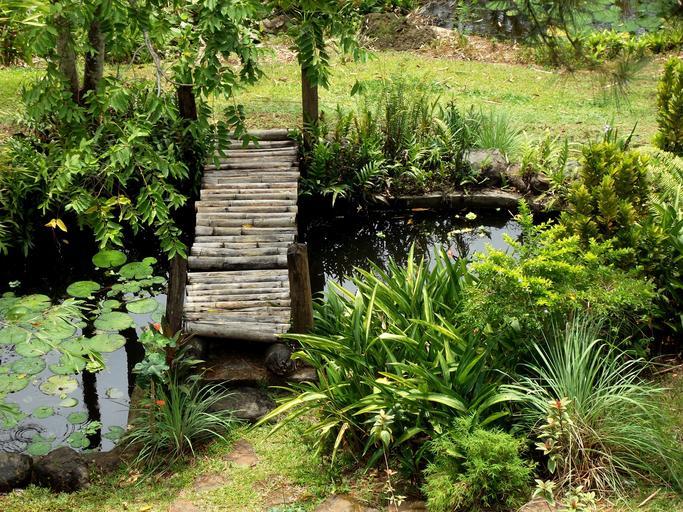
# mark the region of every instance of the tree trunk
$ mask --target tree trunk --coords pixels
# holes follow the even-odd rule
[[[311,83],[308,78],[306,68],[302,66],[301,72],[302,94],[303,123],[304,133],[304,144],[308,145],[310,141],[311,128],[317,124],[319,117],[319,103],[318,86]]]
[[[83,98],[86,93],[90,91],[95,91],[103,75],[105,55],[105,38],[99,19],[99,8],[97,8],[94,14],[94,18],[90,25],[88,32],[88,41],[91,48],[85,55],[83,86],[80,97]]]
[[[70,24],[68,20],[60,15],[55,18],[55,24],[57,28],[57,40],[56,49],[59,60],[59,68],[69,85],[69,89],[75,102],[79,102],[79,82],[78,73],[76,65],[76,55],[74,50]]]
[[[170,261],[168,290],[164,329],[166,335],[172,335],[182,329],[183,308],[187,278],[187,260],[177,255]],[[184,233],[192,233],[194,228],[194,189],[193,185],[198,179],[200,173],[201,157],[198,152],[196,142],[187,135],[183,138],[182,158],[190,172],[189,183],[183,187],[179,187],[180,191],[188,196],[188,200],[185,205],[178,213],[177,217]],[[192,85],[180,85],[176,92],[179,111],[187,127],[197,120],[197,106]],[[192,238],[190,234],[184,241],[189,247]]]

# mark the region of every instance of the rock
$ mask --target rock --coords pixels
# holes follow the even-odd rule
[[[0,492],[10,492],[12,489],[25,487],[30,482],[31,476],[32,458],[24,454],[4,452],[0,452]]]
[[[328,498],[315,509],[315,512],[376,512],[376,509],[366,507],[357,502],[356,500],[349,496],[341,496],[333,495]]]
[[[271,33],[277,33],[281,31],[286,28],[287,18],[285,15],[280,15],[267,19],[263,20],[262,24],[266,32]]]
[[[79,453],[68,447],[61,447],[52,451],[47,455],[34,462],[33,472],[34,476],[34,480],[37,485],[49,488],[56,492],[73,492],[89,486],[89,474],[87,466],[87,462]]]
[[[265,391],[258,388],[250,387],[242,387],[229,390],[229,395],[212,406],[211,409],[214,412],[222,410],[228,410],[233,411],[235,417],[242,420],[253,422],[257,421],[273,409],[275,408],[275,404]]]
[[[288,376],[287,381],[296,383],[307,382],[317,382],[318,378],[317,371],[312,366],[302,365],[295,370],[292,374]]]
[[[280,376],[285,376],[291,374],[295,369],[295,364],[291,357],[292,351],[285,343],[275,343],[270,346],[266,352],[264,361],[267,369],[274,374]]]
[[[519,509],[519,512],[554,512],[558,510],[558,506],[552,506],[543,498],[538,497],[533,499]]]
[[[234,444],[232,451],[224,459],[240,467],[254,467],[258,462],[258,458],[252,445],[245,440],[241,439]]]
[[[528,185],[522,177],[521,172],[521,167],[518,163],[513,165],[509,166],[505,174],[505,179],[509,185],[521,192],[525,192],[528,191]]]
[[[533,176],[530,182],[530,187],[532,191],[537,192],[544,192],[550,189],[550,181],[548,177],[543,174],[538,174],[540,175]]]
[[[484,149],[480,150],[469,151],[465,158],[472,170],[479,175],[480,180],[485,181],[485,185],[490,186],[498,186],[502,184],[508,170],[509,164],[501,152],[496,149]]]
[[[82,456],[87,463],[88,464],[96,468],[96,470],[103,474],[110,473],[118,469],[122,462],[122,454],[123,450],[121,446],[117,446],[113,449],[106,452],[94,452],[82,454]]]
[[[432,23],[440,27],[449,29],[453,28],[453,22],[455,13],[455,9],[458,3],[456,0],[429,0],[423,4],[418,8],[417,13],[426,18]]]

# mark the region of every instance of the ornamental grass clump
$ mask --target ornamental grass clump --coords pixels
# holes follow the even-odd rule
[[[683,453],[680,439],[675,439],[663,403],[663,389],[645,380],[646,361],[631,357],[600,338],[601,323],[577,315],[562,328],[556,328],[546,342],[535,345],[536,359],[524,367],[525,376],[520,377],[517,382],[504,388],[520,405],[519,419],[530,425],[538,440],[537,447],[547,459],[547,468],[560,491],[580,487],[588,490],[622,493],[635,480],[683,489]]]

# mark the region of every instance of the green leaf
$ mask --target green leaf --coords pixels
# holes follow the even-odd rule
[[[119,275],[125,279],[142,279],[151,277],[153,273],[153,269],[150,262],[146,259],[141,262],[132,262],[125,265],[119,270]]]
[[[135,326],[133,319],[128,314],[120,312],[104,312],[95,320],[94,324],[96,328],[105,331],[121,331]]]
[[[126,308],[130,313],[139,314],[148,314],[158,310],[159,304],[156,299],[152,298],[147,298],[139,300],[133,301],[126,304]]]
[[[4,374],[0,376],[0,395],[8,393],[18,392],[26,388],[30,381],[26,374]]]
[[[20,355],[28,358],[43,356],[52,350],[52,347],[47,343],[36,338],[31,338],[15,346],[15,352]]]
[[[52,441],[46,440],[42,438],[38,440],[34,440],[27,446],[26,450],[28,454],[34,457],[42,456],[46,455],[51,451],[52,447]]]
[[[95,266],[101,268],[113,268],[121,266],[126,262],[127,258],[126,254],[117,250],[102,250],[93,256],[92,261]]]
[[[119,334],[109,333],[104,333],[96,335],[90,339],[88,344],[91,350],[102,353],[107,353],[114,352],[124,346],[126,342],[125,337]]]
[[[71,284],[66,290],[69,295],[73,297],[80,298],[87,298],[93,296],[96,292],[100,290],[101,286],[97,283],[93,281],[79,281]]]
[[[49,406],[40,406],[33,410],[32,416],[38,419],[44,419],[52,416],[56,413],[53,408]]]
[[[90,442],[85,433],[81,432],[74,432],[67,438],[67,442],[73,449],[84,449],[90,447]]]
[[[61,400],[58,406],[63,407],[70,408],[75,407],[79,403],[77,399],[70,397]]]
[[[125,432],[123,427],[114,425],[109,427],[109,431],[101,436],[111,441],[115,442],[119,441]]]
[[[67,416],[67,420],[70,424],[74,425],[86,423],[88,419],[88,413],[84,411],[79,411],[71,413]]]
[[[46,365],[45,361],[41,358],[35,357],[37,358],[25,358],[19,359],[12,363],[11,368],[14,373],[22,374],[35,375],[41,373],[45,369]]]
[[[21,343],[27,341],[30,335],[30,332],[17,326],[10,325],[0,330],[0,345],[16,345]]]
[[[68,394],[76,390],[78,386],[78,382],[72,377],[60,375],[56,375],[50,377],[39,386],[39,389],[44,393],[48,395],[54,395],[59,396],[64,394]]]
[[[48,296],[40,294],[34,294],[19,298],[17,305],[25,307],[36,312],[40,312],[46,310],[52,305],[51,300]]]

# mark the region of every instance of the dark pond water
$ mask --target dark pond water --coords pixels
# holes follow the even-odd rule
[[[0,413],[0,451],[24,452],[31,446],[41,453],[56,446],[69,445],[78,449],[85,448],[106,451],[111,449],[127,424],[130,396],[134,386],[133,366],[145,355],[137,340],[137,335],[152,322],[157,322],[166,300],[165,294],[154,296],[159,304],[156,312],[143,315],[131,314],[136,326],[121,333],[126,339],[125,345],[114,351],[102,353],[104,369],[96,373],[84,371],[77,374],[64,376],[77,382],[77,386],[63,393],[46,392],[40,385],[56,375],[49,367],[59,362],[60,354],[54,350],[42,357],[48,366],[38,373],[26,375],[26,388],[6,394],[5,402],[18,405],[24,417],[15,425],[1,423],[4,418]],[[46,294],[56,305],[66,296],[65,290],[70,283],[81,280],[93,280],[106,285],[106,278],[101,271],[95,271],[91,258],[98,250],[85,243],[78,249],[62,244],[47,244],[31,258],[18,262],[5,262],[0,271],[0,295],[11,290],[18,296],[30,294]],[[0,345],[0,375],[17,374],[12,364],[25,358],[16,353],[14,345]],[[89,422],[101,422],[101,429],[89,429]],[[147,255],[128,254],[128,262]],[[84,330],[78,329],[72,339],[78,339]]]
[[[503,249],[508,246],[503,237],[506,233],[516,239],[520,233],[520,227],[509,212],[492,210],[472,212],[466,210],[449,212],[414,211],[400,214],[376,212],[364,217],[334,217],[306,219],[302,229],[302,238],[308,245],[311,279],[314,292],[322,292],[331,279],[351,289],[352,285],[347,278],[355,267],[367,268],[370,261],[384,266],[391,257],[400,263],[405,263],[411,245],[415,245],[415,254],[432,260],[436,251],[447,250],[453,257],[467,258],[478,252],[484,251],[487,245]]]

